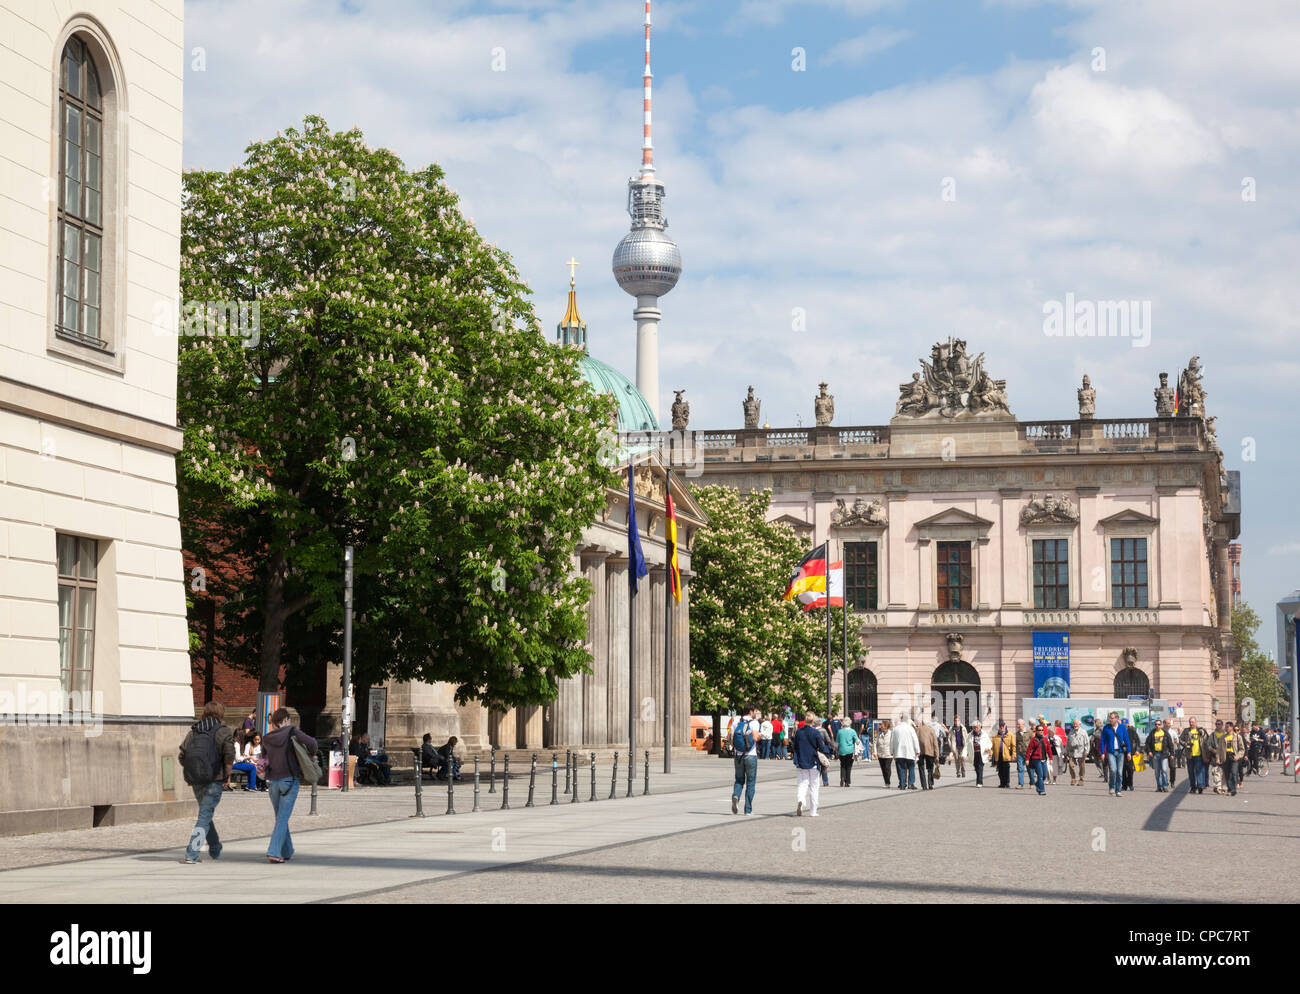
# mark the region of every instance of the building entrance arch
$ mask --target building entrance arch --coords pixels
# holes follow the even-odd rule
[[[963,660],[957,659],[942,663],[934,671],[931,678],[931,701],[939,705],[932,708],[945,725],[951,725],[954,715],[961,718],[963,724],[969,728],[972,722],[980,719],[980,679],[975,667]]]

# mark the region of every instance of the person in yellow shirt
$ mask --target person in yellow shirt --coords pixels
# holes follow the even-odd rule
[[[1189,718],[1189,727],[1182,732],[1181,742],[1184,755],[1187,759],[1190,789],[1193,793],[1202,794],[1206,786],[1206,732],[1198,727],[1197,718]]]
[[[1169,792],[1168,774],[1172,748],[1172,740],[1166,730],[1162,719],[1155,719],[1154,728],[1148,736],[1145,745],[1145,750],[1151,762],[1155,776],[1157,792]]]
[[[999,788],[1009,789],[1010,766],[1017,758],[1016,735],[1008,731],[1005,721],[999,721],[996,735],[992,737],[991,759],[997,765],[999,781]]]
[[[1239,735],[1234,724],[1229,723],[1225,725],[1223,739],[1223,762],[1222,766],[1225,785],[1227,792],[1230,796],[1236,796],[1237,790],[1236,781],[1237,763],[1242,749]]]

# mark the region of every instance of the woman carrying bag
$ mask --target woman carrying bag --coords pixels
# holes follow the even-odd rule
[[[294,850],[289,829],[289,823],[298,793],[300,780],[306,779],[309,783],[319,781],[320,770],[313,759],[318,749],[316,740],[291,724],[289,710],[280,707],[271,717],[271,729],[263,739],[262,746],[267,765],[266,776],[271,803],[276,816],[276,823],[268,845],[267,860],[271,863],[283,863],[292,858]]]

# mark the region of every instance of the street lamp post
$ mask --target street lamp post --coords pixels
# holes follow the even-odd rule
[[[348,544],[345,548],[344,565],[345,569],[344,612],[343,680],[341,713],[342,725],[341,745],[343,766],[342,777],[342,790],[346,792],[349,788],[349,760],[350,732],[352,720],[351,706],[352,702],[351,669],[352,642],[353,578],[353,567],[354,547]]]

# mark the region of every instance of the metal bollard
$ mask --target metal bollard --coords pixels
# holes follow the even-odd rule
[[[491,748],[491,757],[489,783],[489,793],[496,793],[495,778],[495,756],[498,746],[494,745]]]
[[[534,792],[537,767],[537,757],[534,753],[531,758],[530,781],[529,779],[528,798],[525,807],[534,807]]]
[[[558,803],[558,752],[553,752],[552,769],[552,793],[551,804],[554,805]]]
[[[643,796],[649,794],[650,772],[650,754],[648,750],[645,751],[644,783]]]
[[[608,798],[613,800],[616,796],[618,769],[618,761],[619,753],[615,751],[613,759],[613,764],[611,778],[611,790]]]
[[[509,809],[508,795],[509,783],[509,756],[507,752],[503,761],[504,764],[502,790],[502,800],[501,809]]]
[[[590,801],[597,801],[596,790],[596,755],[593,751],[590,755],[590,762],[591,766],[590,777],[591,792]]]
[[[570,792],[570,770],[572,758],[572,750],[566,750],[566,775],[564,791],[567,796]]]
[[[412,817],[417,817],[421,818],[425,817],[423,810],[422,783],[420,768],[420,760],[418,754],[414,758],[416,812]]]
[[[317,797],[318,783],[313,782],[311,789],[311,805],[309,815],[314,816],[318,814],[317,809]]]
[[[627,788],[626,797],[633,797],[633,791],[635,775],[635,757],[630,749],[629,754],[628,767]]]
[[[454,807],[454,757],[450,748],[448,748],[447,765],[447,781],[448,785],[446,814],[453,815],[456,813]]]
[[[579,789],[577,780],[578,776],[578,755],[575,750],[572,754],[572,782],[571,803],[579,803]]]
[[[472,812],[476,812],[480,811],[480,759],[477,754],[474,758],[474,795]]]

